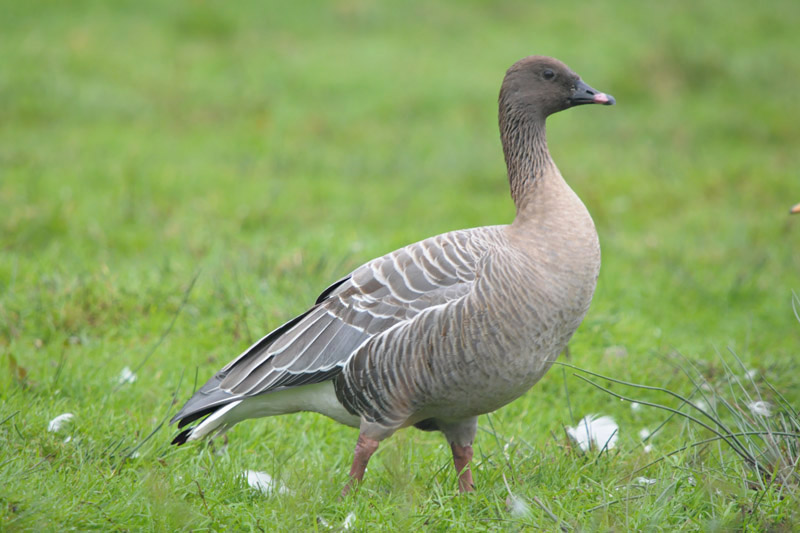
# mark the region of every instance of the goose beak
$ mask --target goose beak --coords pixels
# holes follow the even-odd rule
[[[597,91],[581,80],[578,80],[569,98],[569,104],[572,106],[587,104],[615,105],[615,101],[614,97],[608,94]]]
[[[800,203],[799,203],[795,205],[790,209],[790,214],[796,214],[800,213]]]

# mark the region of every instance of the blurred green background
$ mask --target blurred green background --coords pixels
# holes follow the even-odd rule
[[[0,27],[0,353],[11,365],[1,374],[0,447],[0,527],[220,528],[253,528],[261,513],[283,517],[273,527],[313,527],[319,513],[333,519],[347,510],[331,500],[347,470],[355,433],[309,414],[247,423],[233,431],[228,468],[279,463],[289,484],[307,484],[305,498],[251,499],[232,478],[208,473],[214,454],[166,447],[172,431],[162,427],[147,444],[138,466],[121,467],[120,458],[144,438],[193,388],[264,333],[305,309],[326,285],[368,259],[429,235],[459,228],[510,222],[513,216],[497,127],[496,97],[505,69],[523,55],[542,54],[561,58],[594,87],[617,97],[614,108],[584,107],[551,117],[548,127],[550,149],[564,176],[594,215],[603,248],[603,268],[593,307],[571,345],[572,363],[595,371],[656,386],[680,386],[682,376],[666,360],[679,351],[713,376],[717,353],[732,349],[797,403],[800,328],[792,308],[792,291],[800,290],[800,217],[788,217],[788,208],[800,200],[800,122],[798,112],[800,2],[793,1],[607,2],[409,2],[1,1]],[[446,502],[468,509],[464,518],[450,520],[431,498],[431,463],[448,464],[439,437],[405,432],[366,477],[387,509],[407,490],[411,516],[434,516],[431,527],[477,527],[469,518],[503,502],[502,461],[478,469],[490,501]],[[524,398],[494,416],[495,429],[540,446],[588,412],[602,411],[623,421],[634,416],[609,397],[555,370]],[[636,522],[620,523],[613,509],[588,512],[597,502],[590,486],[562,510],[576,522],[601,527],[678,527],[679,520],[643,504]],[[742,498],[733,494],[716,502],[699,496],[697,527],[728,520],[726,507]],[[73,447],[45,432],[48,419],[62,412],[76,413]],[[523,487],[566,499],[561,479],[531,477]],[[218,495],[215,517],[189,480],[211,475],[215,481],[201,490]],[[362,521],[361,527],[403,527],[399,512]],[[139,371],[137,382],[118,387],[115,380],[124,365]],[[453,476],[445,470],[434,479],[444,494],[452,493]],[[632,420],[619,437],[636,441]],[[762,517],[764,528],[786,518]],[[200,273],[184,307],[184,293]]]

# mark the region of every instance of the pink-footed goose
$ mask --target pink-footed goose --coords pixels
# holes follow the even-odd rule
[[[478,416],[496,410],[522,395],[545,374],[582,321],[593,297],[600,266],[600,248],[594,224],[583,203],[565,182],[547,150],[544,120],[553,113],[581,104],[615,104],[614,98],[591,88],[564,64],[549,57],[531,56],[516,62],[506,73],[499,95],[499,124],[516,217],[511,224],[454,231],[423,240],[366,263],[326,289],[310,309],[265,336],[223,368],[196,392],[173,418],[181,428],[199,420],[197,424],[180,432],[173,441],[174,445],[221,433],[242,420],[301,411],[318,412],[359,430],[349,481],[342,494],[362,480],[368,461],[382,439],[407,426],[442,431],[450,445],[461,491],[474,490],[470,466]]]

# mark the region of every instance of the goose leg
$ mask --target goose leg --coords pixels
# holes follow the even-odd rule
[[[346,497],[352,488],[362,481],[369,460],[378,447],[380,441],[369,438],[360,433],[356,444],[353,463],[349,474],[351,478],[342,490],[341,497]]]
[[[469,464],[473,456],[473,449],[471,445],[461,446],[452,441],[450,444],[453,455],[454,465],[456,470],[459,474],[458,483],[460,493],[474,491],[475,486]]]
[[[460,492],[472,492],[475,488],[474,482],[470,468],[470,463],[473,457],[473,450],[472,446],[477,430],[477,417],[474,417],[453,423],[438,422],[439,428],[444,434],[450,445],[453,456],[453,460],[455,468],[458,474],[458,484]]]

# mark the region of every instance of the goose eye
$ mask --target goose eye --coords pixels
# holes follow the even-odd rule
[[[546,80],[551,80],[555,78],[555,73],[553,70],[549,69],[545,69],[542,73],[543,78]]]

